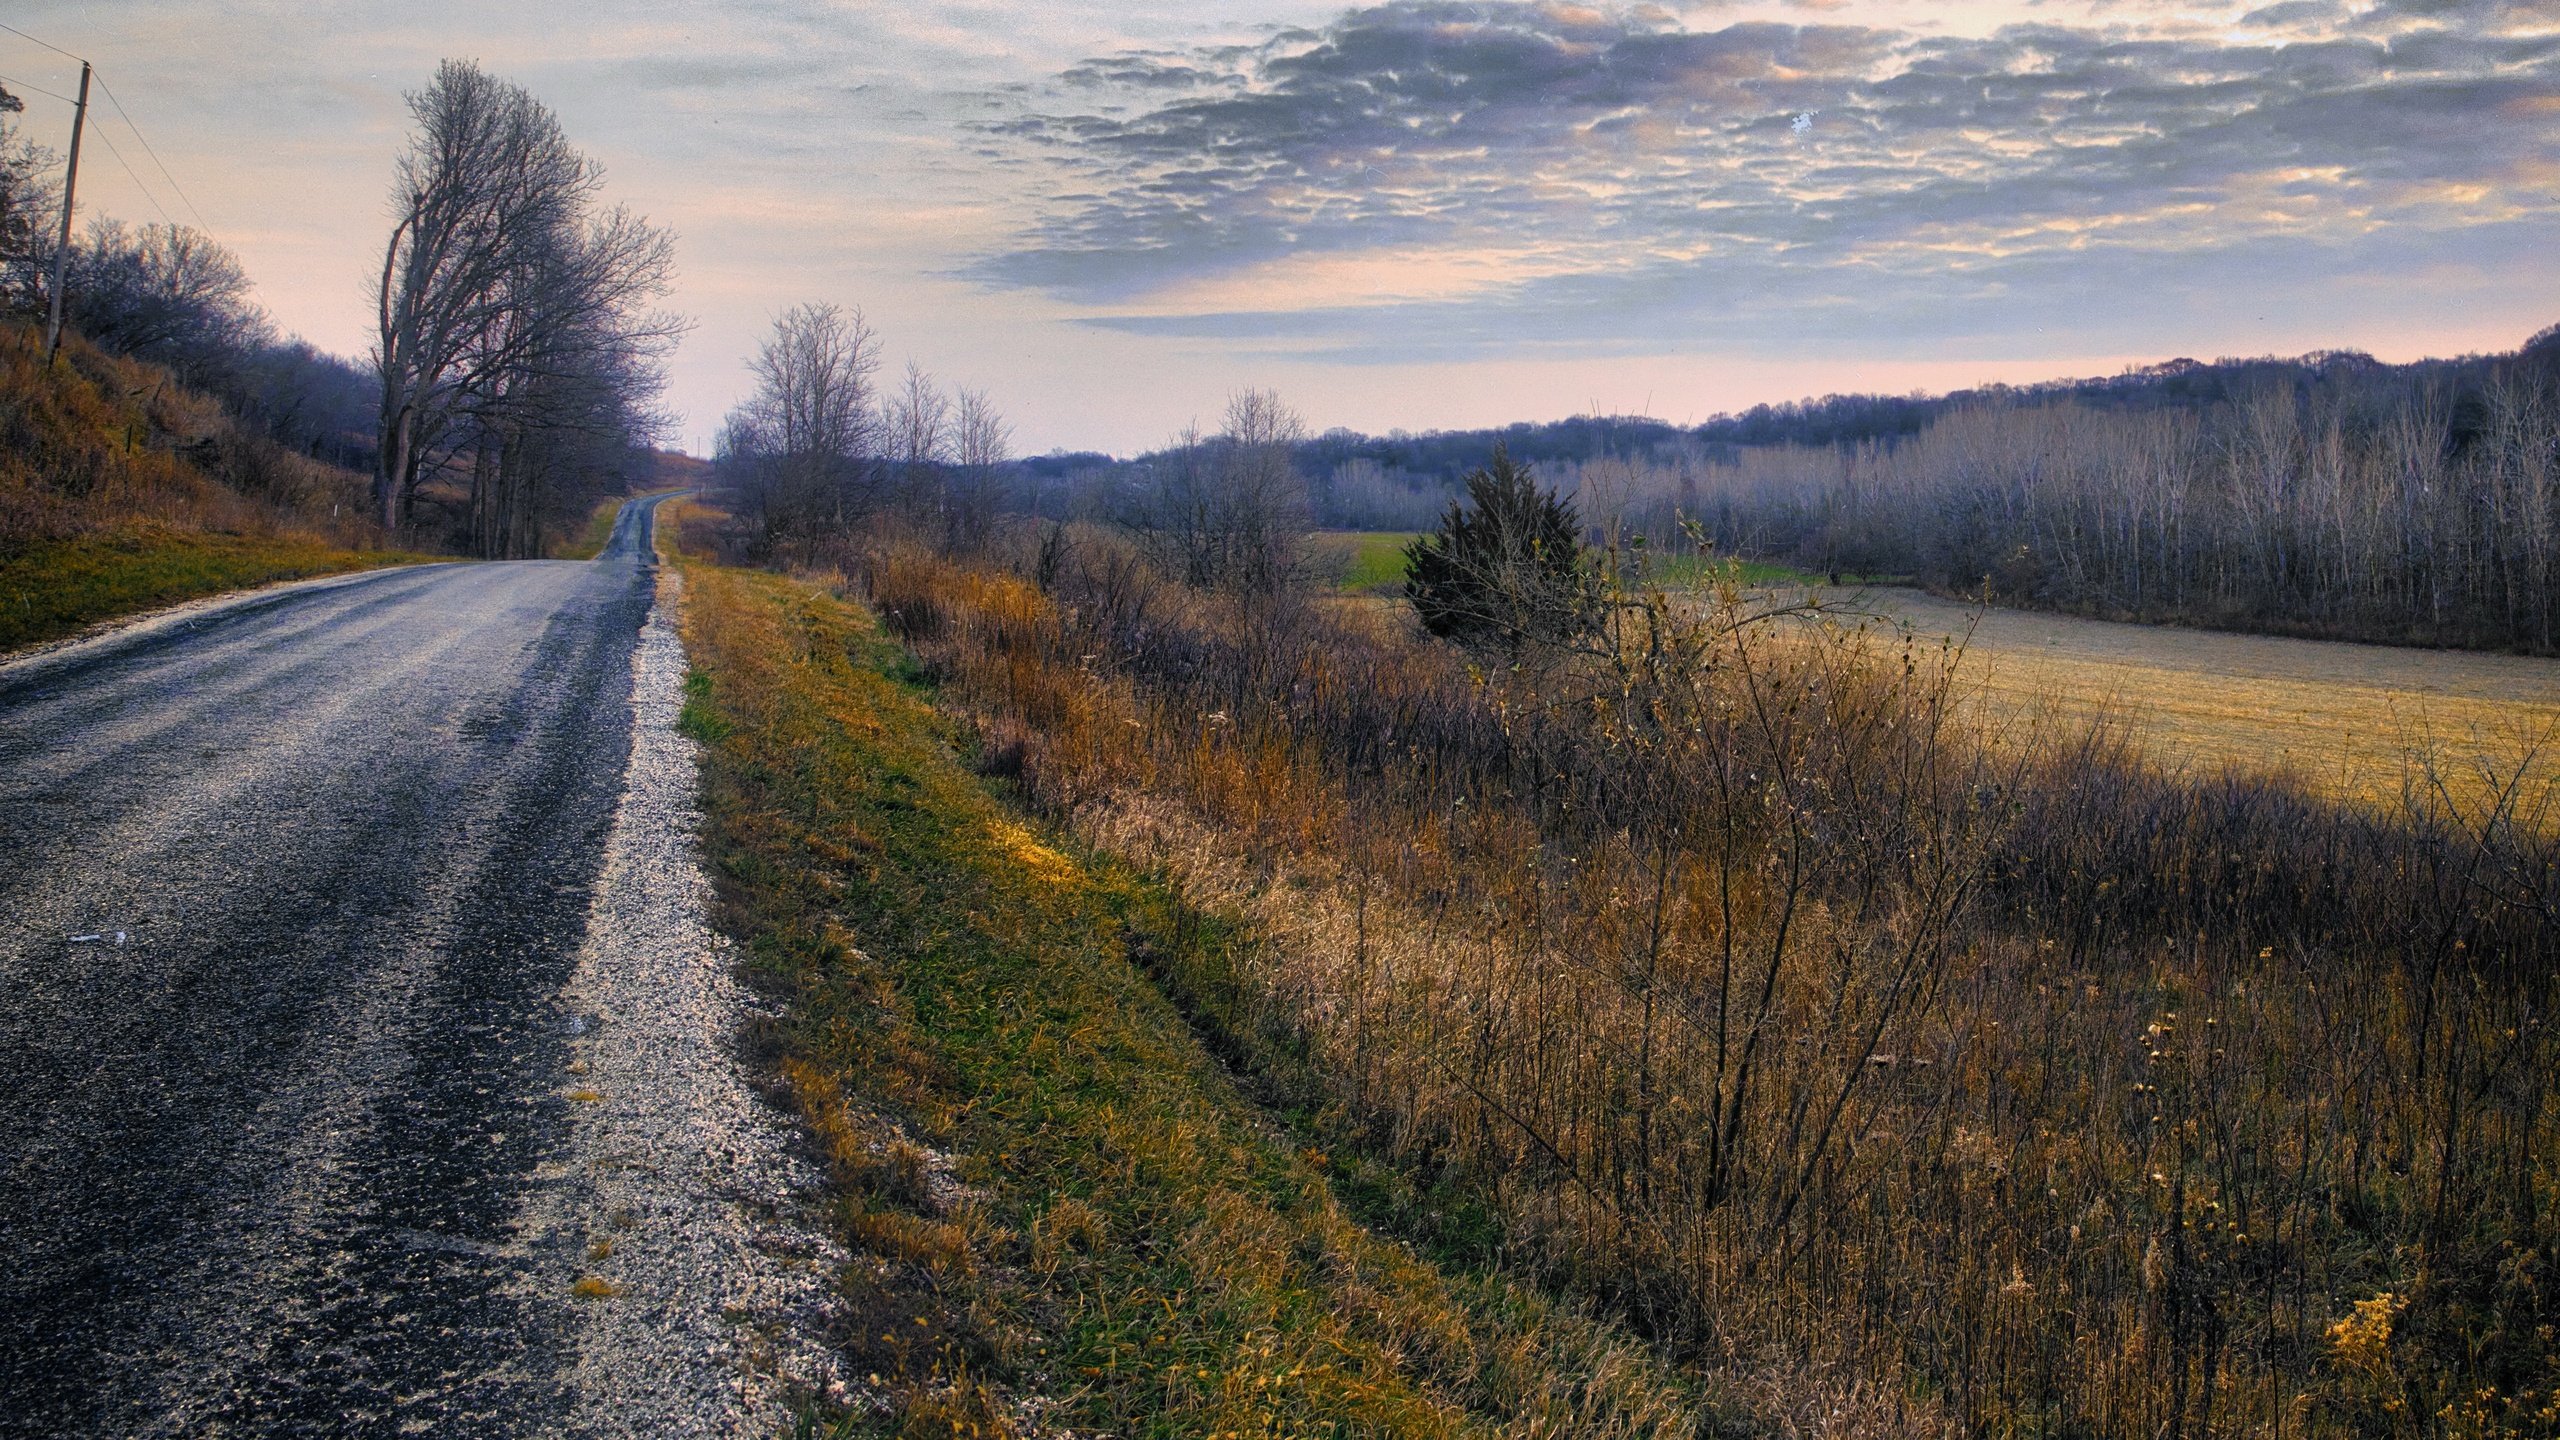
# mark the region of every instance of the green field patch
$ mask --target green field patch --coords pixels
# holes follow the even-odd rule
[[[1355,531],[1317,531],[1311,539],[1321,569],[1339,577],[1334,582],[1340,590],[1353,593],[1399,592],[1406,577],[1405,549],[1417,536],[1417,532]]]

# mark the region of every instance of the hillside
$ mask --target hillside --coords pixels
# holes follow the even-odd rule
[[[160,367],[109,356],[70,335],[50,373],[43,364],[41,338],[31,325],[0,325],[0,653],[68,635],[98,621],[232,589],[422,558],[389,550],[365,516],[365,477],[287,449],[233,421],[215,401],[178,383]]]

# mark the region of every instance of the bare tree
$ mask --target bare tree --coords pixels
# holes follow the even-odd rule
[[[928,516],[942,508],[943,467],[950,454],[951,403],[913,359],[908,360],[899,387],[886,404],[884,418],[887,458],[896,466],[899,495],[912,513]]]
[[[983,390],[964,388],[957,390],[952,423],[952,460],[945,489],[945,534],[947,543],[958,549],[967,549],[988,534],[998,507],[1001,472],[1010,457],[1011,426],[997,413]]]
[[[233,363],[274,341],[269,321],[250,299],[250,280],[233,253],[199,230],[171,223],[147,224],[135,229],[114,220],[94,220],[70,257],[66,281],[69,317],[85,337],[113,351],[170,366],[186,382],[200,384],[222,377]]]
[[[573,226],[600,182],[595,168],[568,143],[554,115],[521,88],[490,76],[468,61],[446,61],[428,86],[408,98],[417,129],[395,169],[393,223],[378,282],[375,365],[381,388],[375,498],[386,528],[401,527],[428,457],[459,413],[462,400],[515,358],[511,346],[531,341],[532,330],[508,323],[512,279],[539,270],[562,233]]]
[[[504,302],[488,308],[488,329],[473,342],[473,382],[459,398],[472,440],[470,527],[473,551],[492,558],[541,554],[545,515],[564,493],[574,503],[603,488],[628,452],[664,429],[654,402],[663,387],[663,359],[686,327],[677,317],[649,308],[672,285],[673,241],[670,233],[618,208],[554,233],[547,244],[522,246],[521,264],[506,275]]]
[[[43,262],[49,253],[52,224],[59,213],[60,193],[54,177],[58,156],[27,137],[17,116],[24,109],[23,100],[0,87],[0,308],[33,310],[42,304]]]
[[[1192,426],[1158,460],[1153,501],[1139,523],[1163,557],[1190,583],[1252,595],[1276,595],[1300,577],[1304,542],[1309,524],[1306,489],[1291,452],[1307,436],[1304,420],[1272,391],[1248,388],[1229,397],[1222,433],[1205,442]]]
[[[726,419],[719,456],[730,482],[745,493],[767,545],[786,546],[807,541],[823,526],[841,527],[869,512],[877,502],[880,479],[881,420],[872,381],[879,364],[879,341],[859,310],[817,301],[784,310],[749,365],[758,385],[752,396]]]

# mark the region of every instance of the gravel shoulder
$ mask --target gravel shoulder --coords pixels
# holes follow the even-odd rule
[[[575,1037],[561,1086],[577,1120],[567,1162],[573,1183],[544,1226],[582,1254],[569,1433],[596,1437],[762,1436],[782,1431],[798,1399],[839,1389],[832,1352],[823,1342],[841,1252],[801,1210],[822,1182],[792,1124],[759,1096],[734,1042],[757,1005],[735,973],[734,950],[707,924],[708,882],[699,864],[696,746],[677,730],[686,662],[670,616],[682,582],[667,570],[633,660],[633,748],[577,968],[562,996]]]

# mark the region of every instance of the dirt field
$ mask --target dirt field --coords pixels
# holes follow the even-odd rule
[[[2531,752],[2529,790],[2549,795],[2560,775],[2560,661],[2243,635],[2105,622],[2014,610],[1979,611],[1914,590],[1866,591],[1866,603],[1929,637],[1971,634],[1963,673],[1996,716],[2079,718],[2107,706],[2129,721],[2157,761],[2204,770],[2225,764],[2292,770],[2333,794],[2396,803],[2413,754],[2429,749],[2464,774],[2469,791],[2484,764],[2511,772]]]

